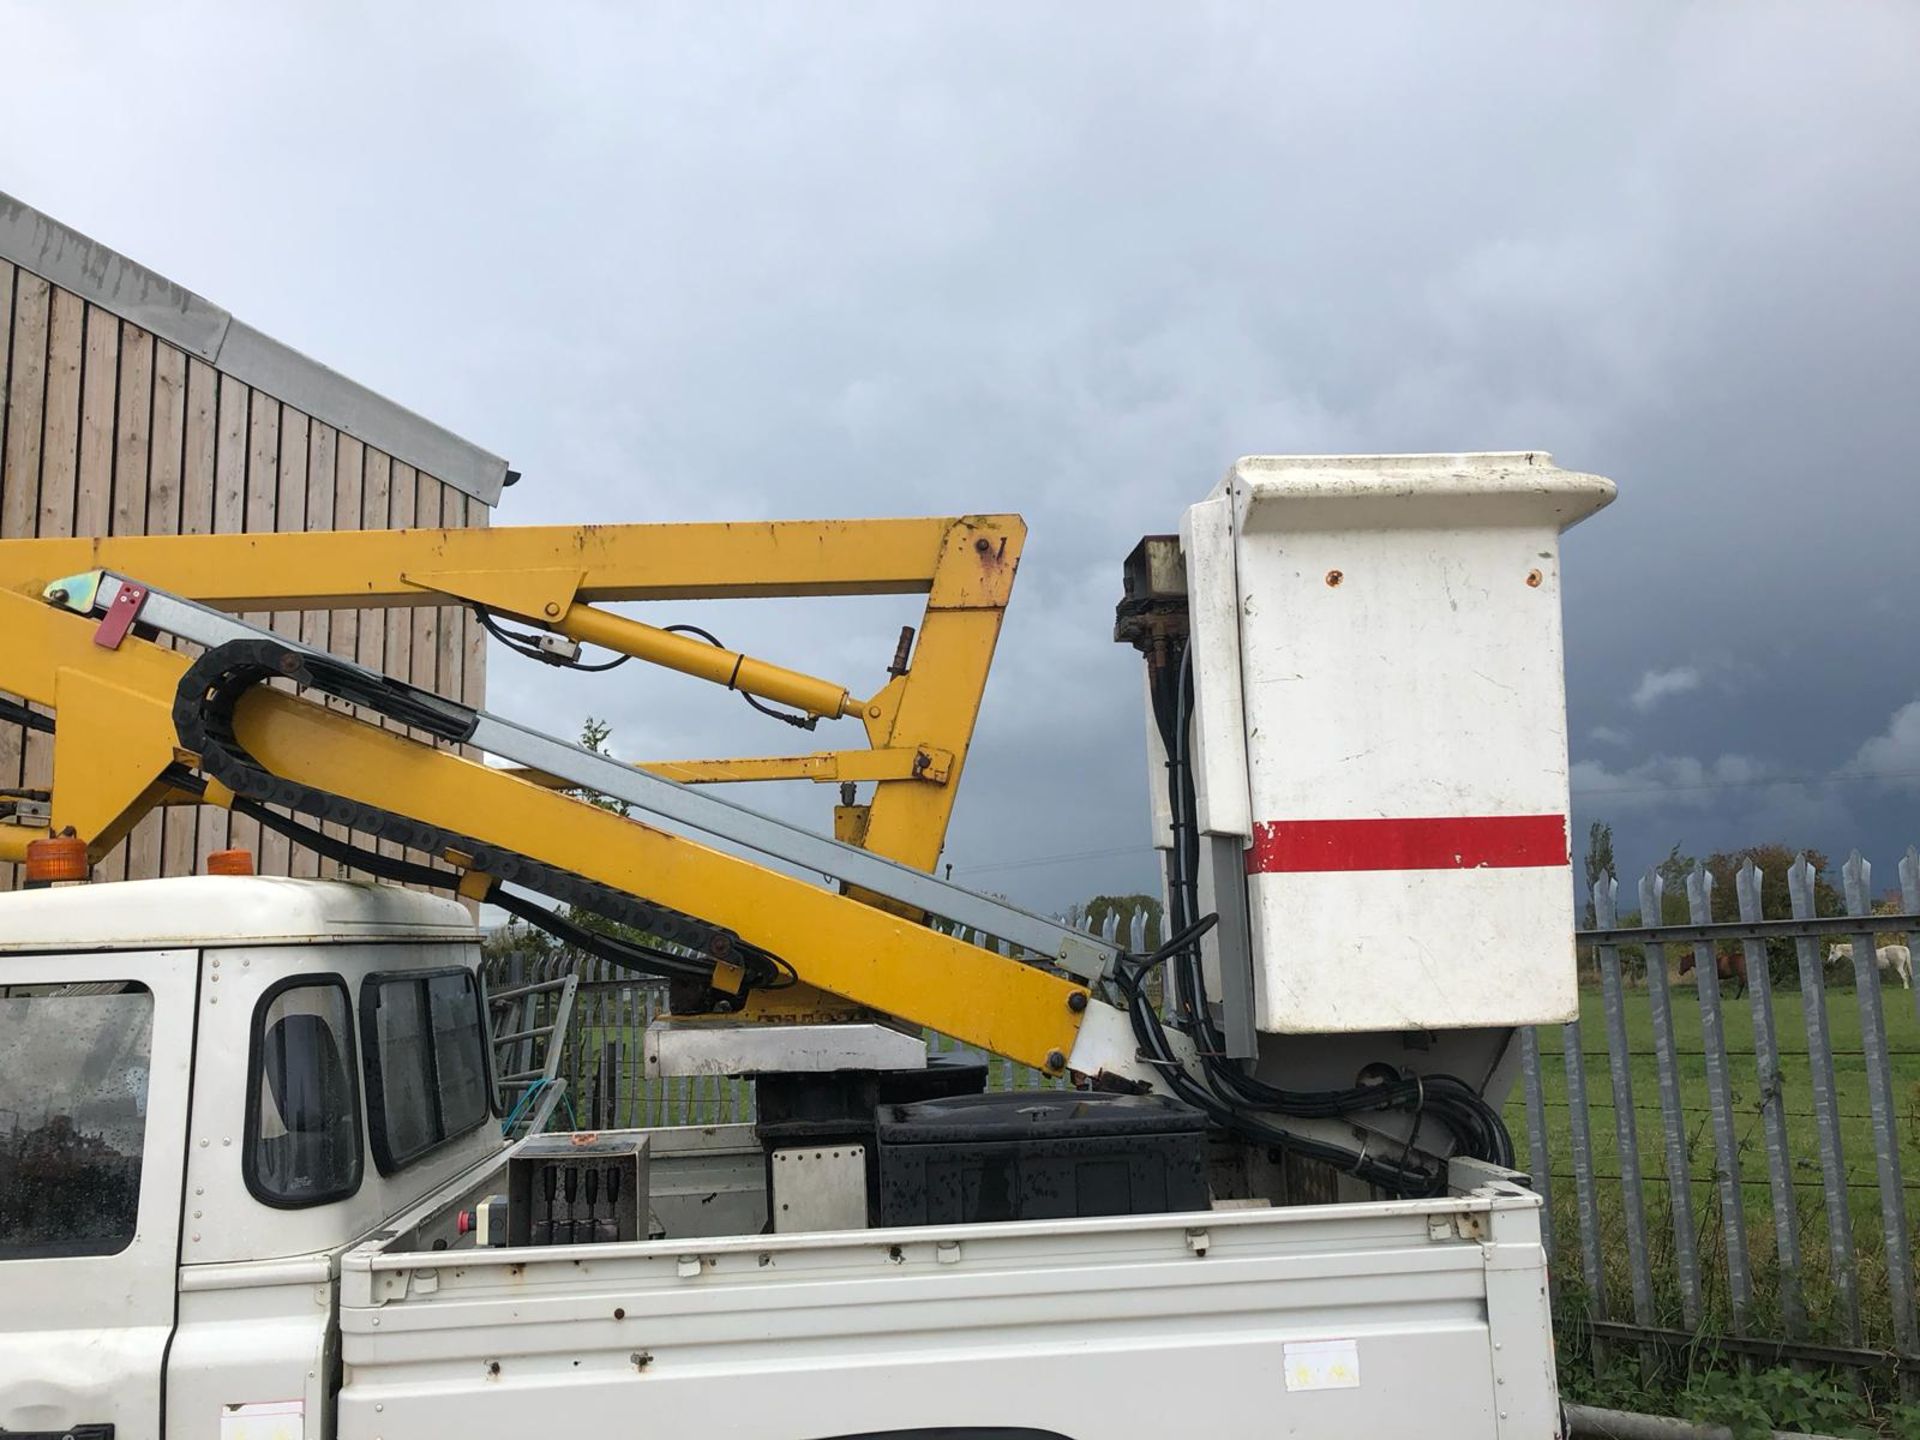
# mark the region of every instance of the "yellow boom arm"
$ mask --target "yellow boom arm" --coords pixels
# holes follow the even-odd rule
[[[799,756],[655,762],[645,768],[687,783],[787,779],[874,782],[873,800],[841,823],[875,853],[930,871],[937,862],[1025,535],[1017,515],[923,519],[241,534],[0,541],[0,587],[35,598],[56,579],[98,568],[231,612],[467,604],[826,718],[858,717],[864,744]],[[868,694],[597,608],[602,601],[917,594],[927,597],[916,642],[903,635],[887,679]],[[72,804],[55,789],[54,826],[74,823]],[[5,636],[0,634],[0,689],[23,690],[9,679]],[[138,816],[80,834],[91,841],[110,828],[116,840]]]
[[[0,542],[0,686],[54,712],[51,829],[79,834],[97,856],[114,845],[151,806],[196,798],[166,778],[200,759],[180,748],[171,709],[189,658],[133,633],[104,644],[102,623],[41,595],[63,577],[101,568],[226,611],[465,603],[830,717],[859,716],[866,747],[767,760],[657,762],[644,768],[674,780],[786,778],[873,780],[872,807],[840,807],[836,836],[925,871],[936,862],[1025,530],[1015,516],[914,521],[372,532]],[[499,848],[724,927],[791,966],[803,988],[886,1013],[1054,1073],[1067,1068],[1089,1015],[1114,1023],[1082,983],[933,931],[901,907],[836,892],[556,792],[533,775],[506,772],[319,702],[264,687],[245,694],[234,714],[236,739],[274,776]],[[867,694],[683,638],[597,608],[594,601],[730,596],[916,593],[929,597],[910,665],[904,637],[887,680]],[[36,831],[0,825],[0,859],[17,855]],[[232,794],[213,782],[205,800],[231,804]],[[464,869],[471,859],[452,850],[435,858]]]

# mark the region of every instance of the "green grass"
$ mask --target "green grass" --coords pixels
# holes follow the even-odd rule
[[[1857,996],[1845,989],[1827,994],[1827,1005],[1860,1300],[1867,1347],[1894,1348],[1881,1214]],[[1788,1144],[1810,1338],[1851,1344],[1834,1290],[1803,1012],[1797,991],[1774,995],[1788,1125]],[[1758,1335],[1784,1333],[1751,1009],[1747,1000],[1727,998],[1722,1004],[1755,1306],[1749,1329]],[[1704,1331],[1730,1325],[1724,1267],[1724,1234],[1714,1176],[1716,1162],[1698,999],[1690,978],[1673,986],[1673,1006],[1696,1243],[1705,1291]],[[1649,995],[1636,987],[1625,996],[1632,1087],[1659,1324],[1683,1327],[1673,1261],[1673,1234]],[[1571,1130],[1561,1032],[1548,1030],[1541,1039],[1556,1250],[1555,1269],[1565,1303],[1584,1307]],[[1920,1254],[1920,1236],[1912,1233],[1920,1215],[1920,1025],[1910,993],[1895,988],[1884,999],[1910,1245]],[[1602,995],[1597,987],[1582,990],[1582,1025],[1596,1174],[1616,1178],[1620,1172]],[[1617,1178],[1600,1179],[1604,1303],[1610,1317],[1633,1317],[1624,1230],[1623,1188]],[[1517,1087],[1506,1113],[1526,1164],[1524,1091]]]

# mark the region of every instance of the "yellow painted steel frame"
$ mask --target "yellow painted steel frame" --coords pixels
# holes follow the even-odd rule
[[[474,837],[718,924],[785,958],[805,984],[1037,1067],[1059,1070],[1079,1031],[1084,987],[813,884],[629,819],[316,703],[262,687],[243,698],[235,714],[238,738],[267,768],[284,778],[382,808],[399,809],[428,825]],[[112,651],[93,644],[94,622],[15,593],[0,591],[0,685],[58,713],[54,745],[55,826],[70,824],[96,844],[111,844],[141,811],[127,797],[156,798],[163,769],[178,757],[170,705],[188,658],[131,635]]]
[[[938,860],[1026,532],[1017,515],[909,519],[294,533],[16,540],[0,541],[0,588],[35,597],[55,579],[94,569],[110,569],[149,585],[228,611],[434,606],[463,601],[824,716],[858,716],[867,746],[802,756],[650,762],[646,768],[684,782],[793,779],[874,783],[863,843],[875,852],[928,871]],[[838,685],[596,609],[594,602],[926,593],[927,599],[910,667],[863,699]],[[111,827],[116,839],[138,814]],[[108,830],[80,830],[91,841]],[[56,825],[64,807],[56,790]]]

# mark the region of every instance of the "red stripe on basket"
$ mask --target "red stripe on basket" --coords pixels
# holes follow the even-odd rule
[[[1563,815],[1457,816],[1375,819],[1270,821],[1257,824],[1247,862],[1248,874],[1556,867],[1570,863],[1567,823]]]

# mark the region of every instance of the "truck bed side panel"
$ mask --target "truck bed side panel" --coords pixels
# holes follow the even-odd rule
[[[1552,1373],[1505,1374],[1490,1334],[1488,1268],[1506,1271],[1501,1328],[1546,1333],[1535,1201],[1477,1199],[1033,1224],[601,1247],[590,1257],[553,1250],[447,1256],[350,1254],[343,1279],[342,1342],[347,1375],[338,1410],[341,1440],[439,1435],[516,1436],[549,1430],[559,1417],[581,1433],[724,1434],[748,1440],[815,1440],[909,1426],[1029,1426],[1079,1440],[1213,1433],[1341,1437],[1366,1433],[1487,1438],[1554,1433]]]

